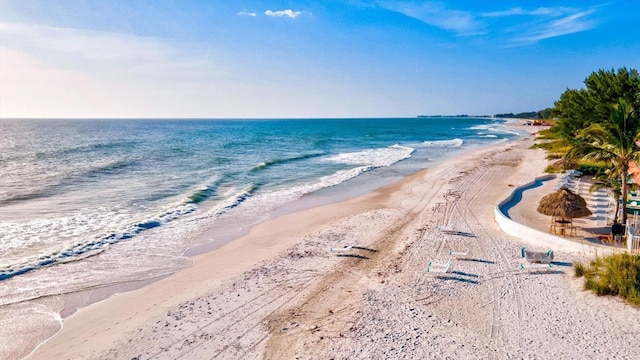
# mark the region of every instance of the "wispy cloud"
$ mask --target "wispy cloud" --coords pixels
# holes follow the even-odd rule
[[[173,44],[160,39],[107,32],[26,24],[4,23],[0,21],[0,43],[7,47],[29,55],[36,59],[41,59],[51,66],[60,69],[84,73],[108,82],[114,79],[126,79],[126,81],[196,81],[203,73],[211,75],[218,73],[212,55],[201,49],[197,49],[185,44]]]
[[[420,3],[406,1],[402,2],[390,1],[383,1],[379,3],[382,8],[400,13],[429,25],[449,31],[462,36],[478,34],[484,32],[483,25],[471,12],[467,11],[447,8],[443,3],[435,2],[418,2]]]
[[[580,9],[565,7],[542,7],[535,9],[527,10],[520,8],[514,8],[502,11],[488,12],[479,14],[483,17],[488,18],[500,18],[509,25],[509,18],[517,17],[517,23],[510,26],[503,27],[501,32],[506,38],[507,42],[513,45],[525,45],[535,43],[547,39],[576,33],[592,29],[597,25],[597,21],[594,19],[595,9]]]
[[[98,116],[104,117],[117,116],[198,116],[214,102],[222,107],[229,98],[225,95],[235,82],[230,80],[236,72],[233,64],[226,63],[224,51],[201,47],[197,44],[174,43],[158,38],[72,28],[0,22],[0,79],[0,88],[4,96],[1,116],[34,116],[38,117],[65,116],[75,117]]]
[[[255,17],[258,15],[254,12],[241,11],[237,13],[239,14],[237,15],[242,16]]]
[[[531,43],[550,38],[576,33],[592,29],[596,26],[596,21],[592,20],[589,16],[595,12],[593,9],[570,15],[557,19],[555,19],[535,29],[521,37],[514,40],[526,43]]]
[[[272,11],[274,10],[267,10],[265,11],[265,15],[271,17],[287,17],[293,19],[303,14],[299,11],[294,11],[290,9],[285,9],[287,10]]]
[[[380,0],[377,4],[382,8],[402,14],[420,21],[426,24],[451,32],[459,36],[472,37],[480,39],[484,38],[510,45],[529,45],[545,39],[586,31],[597,26],[595,18],[596,8],[578,8],[558,6],[531,8],[515,7],[494,11],[471,11],[451,7],[454,2],[449,3],[434,1],[414,1],[410,0],[398,1]]]
[[[567,13],[570,13],[576,10],[570,8],[564,7],[544,7],[536,9],[530,10],[526,10],[520,7],[516,7],[507,10],[488,12],[484,12],[480,13],[480,17],[505,17],[522,15],[547,16],[561,16]]]

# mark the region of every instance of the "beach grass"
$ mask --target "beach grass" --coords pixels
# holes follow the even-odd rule
[[[606,295],[619,296],[635,306],[640,306],[640,255],[636,255],[625,253],[621,253],[603,257],[597,257],[587,265],[580,263],[575,263],[574,268],[575,274],[578,278],[584,276],[585,279],[584,288],[592,291],[599,296]]]

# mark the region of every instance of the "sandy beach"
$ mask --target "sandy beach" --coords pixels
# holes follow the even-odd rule
[[[194,257],[193,266],[137,290],[122,293],[82,309],[65,319],[61,331],[26,358],[31,359],[210,359],[511,359],[632,359],[640,352],[640,311],[615,298],[598,297],[582,289],[582,280],[573,278],[572,262],[589,259],[585,252],[554,252],[557,265],[549,269],[521,270],[520,248],[533,245],[525,239],[504,234],[494,220],[494,206],[512,192],[513,188],[543,174],[548,163],[542,150],[531,150],[533,137],[478,149],[358,198],[287,214],[257,225],[246,235],[217,250]],[[514,210],[514,218],[532,218],[538,202],[526,197]],[[450,273],[426,273],[428,262],[445,263],[451,251],[465,254],[453,258]],[[549,219],[541,215],[532,220],[533,226]],[[442,232],[443,227],[460,233]]]

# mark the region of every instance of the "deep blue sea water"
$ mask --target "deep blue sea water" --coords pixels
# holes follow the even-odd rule
[[[431,166],[470,148],[516,139],[521,136],[504,126],[504,119],[463,118],[237,120],[0,120],[0,288],[0,305],[41,297],[168,274],[191,263],[185,255],[203,230],[215,235],[206,241],[229,241],[229,228],[247,228],[306,195],[318,192],[356,194],[358,189],[368,189]]]

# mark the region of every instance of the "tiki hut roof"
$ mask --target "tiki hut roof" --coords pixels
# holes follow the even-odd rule
[[[587,207],[586,201],[579,195],[574,193],[565,187],[561,187],[560,189],[553,193],[544,196],[540,201],[537,211],[545,215],[566,218],[575,218],[590,216],[592,213]]]

